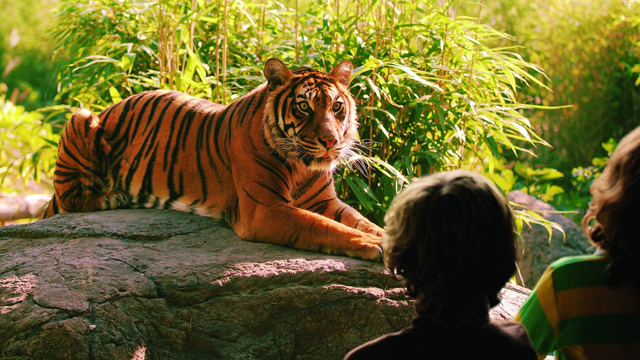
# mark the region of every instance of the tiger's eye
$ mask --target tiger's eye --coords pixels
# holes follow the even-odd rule
[[[305,101],[297,103],[298,109],[304,112],[307,112],[309,110],[309,106],[308,102]]]
[[[337,113],[341,111],[343,104],[340,102],[336,102],[332,105],[332,109],[334,113]]]

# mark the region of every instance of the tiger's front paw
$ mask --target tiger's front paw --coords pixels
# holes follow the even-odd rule
[[[355,240],[352,248],[345,252],[350,256],[367,260],[382,261],[383,255],[382,248],[380,242],[380,237],[368,234],[364,234],[362,237]]]
[[[376,225],[366,220],[357,223],[355,229],[359,230],[368,234],[371,234],[379,237],[383,235],[384,230]]]

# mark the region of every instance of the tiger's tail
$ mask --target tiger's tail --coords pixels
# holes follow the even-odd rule
[[[57,203],[56,197],[54,192],[54,194],[43,212],[40,217],[40,219],[44,219],[52,216],[59,213],[59,207]]]
[[[85,108],[74,113],[72,117],[67,123],[61,135],[58,150],[58,156],[53,176],[54,192],[51,200],[42,215],[42,219],[61,213],[92,211],[108,208],[125,207],[120,202],[127,198],[116,193],[112,192],[112,183],[109,179],[109,153],[111,148],[104,138],[104,129],[101,125],[99,118]],[[116,207],[111,204],[114,199],[118,202]]]

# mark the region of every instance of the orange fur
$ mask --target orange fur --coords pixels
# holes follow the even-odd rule
[[[173,209],[225,219],[244,240],[275,243],[297,248],[378,260],[381,255],[379,240],[382,230],[337,198],[333,182],[332,171],[340,160],[352,156],[357,127],[355,103],[347,89],[352,67],[349,62],[341,62],[329,75],[304,68],[292,72],[277,59],[270,59],[264,68],[267,82],[229,105],[224,106],[176,92],[159,90],[140,93],[113,105],[96,117],[86,110],[76,112],[66,126],[61,137],[54,179],[55,193],[42,218],[62,213],[134,207]]]

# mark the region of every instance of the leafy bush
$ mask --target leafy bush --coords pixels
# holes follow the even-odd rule
[[[223,103],[228,103],[265,80],[260,71],[267,58],[278,57],[292,67],[305,66],[329,70],[341,59],[350,59],[357,67],[350,87],[359,105],[363,148],[360,161],[336,173],[338,191],[354,206],[381,224],[387,205],[409,178],[453,168],[467,168],[499,178],[494,166],[505,152],[528,152],[531,144],[546,144],[534,131],[522,111],[533,106],[518,102],[519,87],[542,83],[534,76],[541,71],[520,57],[513,46],[491,47],[495,43],[512,42],[512,38],[481,23],[481,12],[470,18],[458,14],[459,1],[451,1],[439,7],[416,0],[400,3],[390,1],[360,0],[342,8],[340,2],[308,2],[305,12],[277,1],[215,2],[162,0],[156,3],[127,0],[100,0],[87,3],[80,0],[62,0],[58,9],[55,37],[69,64],[59,77],[61,91],[57,101],[100,110],[124,96],[150,88],[173,88]]]
[[[554,183],[556,179],[562,178],[564,175],[557,170],[550,168],[544,168],[542,169],[529,167],[526,163],[519,163],[521,162],[515,164],[514,169],[518,176],[517,187],[522,191],[528,194],[538,196],[545,202],[549,202],[553,200],[556,195],[564,193],[564,189]]]
[[[55,73],[56,65],[51,59],[53,51],[53,44],[49,41],[49,34],[47,30],[53,17],[51,11],[53,6],[50,0],[22,0],[18,1],[0,0],[0,54],[0,82],[5,83],[7,88],[7,98],[11,98],[14,103],[21,103],[28,111],[50,104],[55,94]]]
[[[592,197],[589,189],[593,181],[599,177],[607,163],[607,161],[617,146],[617,142],[612,137],[606,142],[601,144],[602,149],[606,150],[607,156],[603,157],[596,157],[591,160],[591,165],[584,167],[580,166],[572,168],[569,187],[560,183],[564,176],[560,171],[551,168],[535,169],[522,162],[515,163],[515,173],[510,170],[501,170],[509,175],[510,186],[515,189],[519,189],[550,204],[570,218],[579,225]]]
[[[571,187],[567,194],[566,198],[560,200],[558,206],[577,210],[572,218],[576,223],[580,222],[587,209],[592,197],[589,190],[592,182],[600,176],[606,164],[608,159],[614,151],[617,146],[617,142],[612,137],[606,142],[600,145],[607,153],[607,157],[596,157],[591,160],[591,165],[586,167],[574,167],[571,174]]]
[[[50,184],[57,154],[57,147],[59,136],[53,131],[52,124],[43,122],[44,115],[36,111],[27,112],[24,107],[15,105],[5,98],[6,85],[0,83],[0,193],[9,193],[24,192],[29,182]]]
[[[571,105],[554,111],[534,111],[528,113],[536,130],[554,148],[541,148],[536,151],[538,157],[526,159],[533,165],[558,169],[566,176],[560,183],[565,187],[570,187],[571,169],[579,165],[588,165],[592,158],[605,155],[599,145],[611,137],[618,139],[640,124],[640,92],[637,86],[640,80],[637,73],[640,69],[640,1],[594,0],[588,1],[568,0],[532,1],[518,0],[487,0],[487,18],[498,27],[515,36],[524,47],[521,52],[524,58],[543,67],[549,79],[550,89],[535,87],[524,89],[521,95],[543,105]]]

